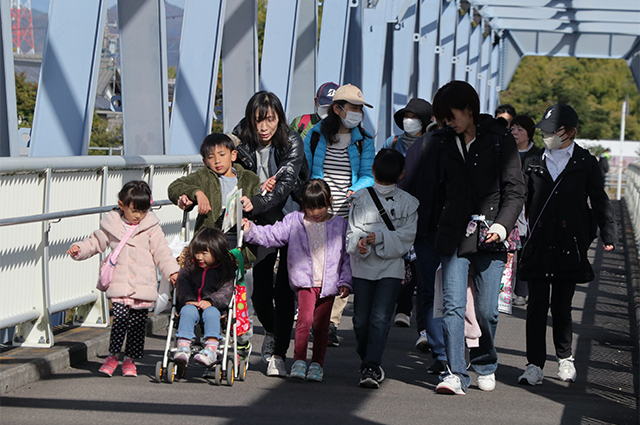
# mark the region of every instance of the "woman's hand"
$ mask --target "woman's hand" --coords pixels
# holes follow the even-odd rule
[[[349,190],[346,192],[346,196],[347,198],[349,197],[355,193],[353,190]]]
[[[488,233],[487,236],[486,243],[500,242],[499,241],[500,237],[498,233]]]
[[[198,213],[202,215],[204,215],[210,212],[211,210],[210,202],[206,196],[202,191],[198,191],[195,195],[198,205]]]
[[[271,192],[275,186],[276,182],[276,180],[274,176],[272,176],[267,179],[262,185],[260,191],[264,193],[265,191],[267,192]]]
[[[340,298],[345,298],[349,296],[350,292],[349,288],[345,286],[340,286],[339,288],[339,292]]]
[[[193,203],[186,194],[182,194],[178,199],[177,205],[180,209],[185,210],[192,206],[194,204]]]
[[[67,254],[73,257],[73,258],[77,258],[79,256],[80,252],[81,251],[79,246],[75,245],[73,245],[68,249]]]
[[[253,210],[253,206],[251,201],[248,197],[244,196],[242,196],[240,200],[241,204],[242,204],[242,208],[244,212],[250,212]]]
[[[611,245],[603,244],[603,246],[605,250],[606,251],[610,251],[614,250],[614,245]]]

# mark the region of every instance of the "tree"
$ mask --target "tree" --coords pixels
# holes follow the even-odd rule
[[[107,120],[101,118],[94,112],[91,132],[90,147],[101,147],[106,148],[116,146],[123,146],[122,126],[112,130],[109,129]],[[108,151],[104,150],[98,151],[89,151],[89,155],[108,155]]]
[[[38,84],[27,82],[25,73],[20,74],[16,73],[15,78],[16,101],[18,120],[18,126],[19,128],[32,126]]]

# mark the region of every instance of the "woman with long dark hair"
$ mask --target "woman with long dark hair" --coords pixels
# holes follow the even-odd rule
[[[261,90],[251,98],[247,105],[244,119],[235,130],[239,135],[241,142],[237,147],[237,160],[247,169],[257,173],[262,185],[260,193],[250,199],[246,197],[242,198],[244,212],[250,213],[251,218],[262,224],[272,224],[282,219],[286,213],[299,209],[299,205],[294,200],[308,178],[308,172],[302,140],[297,133],[289,129],[281,102],[275,94]],[[287,268],[287,246],[279,248],[280,261],[274,286],[273,275],[274,267],[278,254],[278,249],[258,248],[257,259],[253,266],[253,293],[251,297],[255,311],[266,332],[262,350],[263,359],[268,363],[267,376],[286,376],[285,361],[286,353],[289,346],[294,319],[294,293],[289,286]]]

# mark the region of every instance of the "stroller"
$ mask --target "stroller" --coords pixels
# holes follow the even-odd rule
[[[218,386],[225,381],[231,387],[235,380],[241,381],[245,380],[248,367],[248,355],[241,358],[238,353],[237,341],[238,337],[238,319],[242,318],[244,332],[248,329],[248,317],[246,311],[246,291],[244,285],[244,262],[239,246],[229,251],[236,258],[237,268],[233,295],[221,319],[221,329],[223,329],[223,338],[218,347],[218,355],[215,362],[206,368],[202,377]],[[162,361],[157,362],[155,370],[155,382],[173,383],[174,379],[181,379],[185,377],[187,365],[176,364],[172,361],[173,355],[177,350],[175,333],[178,327],[179,319],[176,307],[177,295],[174,287],[172,299],[172,304],[166,342]],[[192,346],[192,353],[199,351],[198,343],[201,338],[197,337],[196,342]],[[187,214],[186,211],[183,220],[182,236],[184,241]],[[202,326],[196,326],[196,335],[202,334]],[[242,237],[239,233],[237,245],[241,245]]]

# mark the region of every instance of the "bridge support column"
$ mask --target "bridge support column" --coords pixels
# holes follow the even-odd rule
[[[11,19],[10,6],[8,1],[0,1],[0,157],[19,156],[17,117],[17,112],[15,88],[15,75],[13,57],[13,48],[11,28]]]

